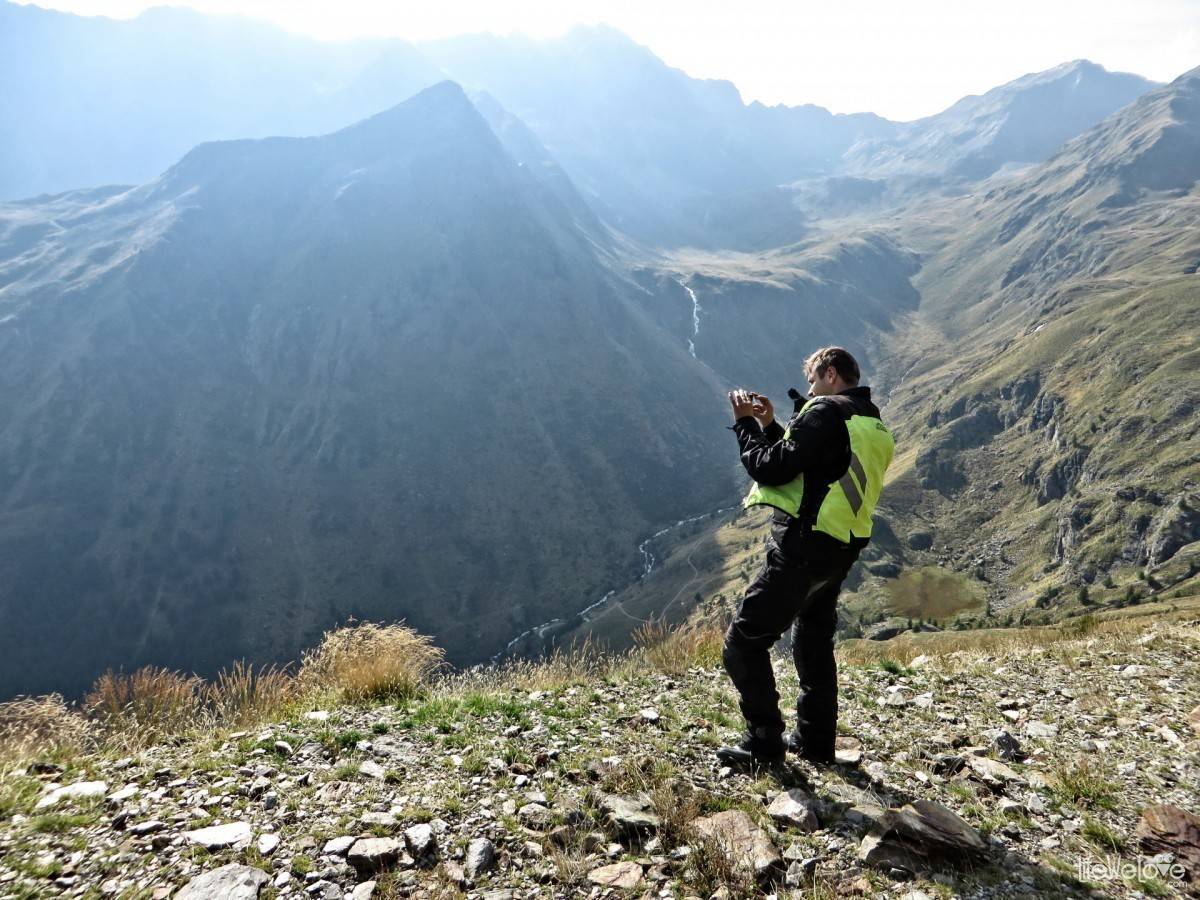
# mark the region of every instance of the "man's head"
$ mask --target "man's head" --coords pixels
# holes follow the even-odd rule
[[[824,347],[811,354],[804,362],[805,376],[810,386],[810,396],[823,396],[835,394],[857,385],[860,378],[859,366],[853,356],[842,347]]]

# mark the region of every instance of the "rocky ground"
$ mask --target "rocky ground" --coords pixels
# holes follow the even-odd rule
[[[154,747],[129,757],[40,762],[6,774],[0,784],[0,897],[474,897],[741,896],[962,898],[1182,896],[1200,884],[1200,706],[1200,622],[1190,621],[983,653],[967,651],[868,666],[843,664],[839,764],[823,768],[792,761],[776,772],[745,773],[719,767],[712,749],[737,735],[736,705],[719,668],[695,666],[673,675],[631,670],[596,681],[519,691],[486,681],[397,706],[311,710],[271,727]],[[795,696],[795,676],[779,661],[784,697]]]

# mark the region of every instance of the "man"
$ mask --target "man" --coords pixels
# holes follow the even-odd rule
[[[859,386],[859,365],[843,347],[823,347],[804,362],[811,398],[805,402],[793,388],[789,394],[797,403],[786,430],[775,421],[771,402],[764,396],[741,389],[729,392],[742,463],[756,483],[742,503],[775,507],[763,568],[747,589],[738,612],[726,633],[723,654],[725,667],[738,692],[748,731],[740,745],[719,748],[717,757],[730,764],[756,765],[782,762],[785,754],[784,725],[769,654],[772,646],[790,625],[792,629],[792,650],[801,690],[797,705],[797,727],[788,737],[786,747],[814,764],[833,763],[837,716],[837,683],[834,642],[837,619],[836,601],[842,582],[870,538],[873,513],[894,448],[893,438],[870,399],[870,387]]]

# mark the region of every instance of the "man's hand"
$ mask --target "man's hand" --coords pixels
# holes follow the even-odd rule
[[[735,421],[746,416],[756,417],[754,394],[744,389],[739,388],[728,393]]]
[[[753,414],[763,428],[773,422],[775,417],[772,403],[765,395],[749,392],[753,400]]]

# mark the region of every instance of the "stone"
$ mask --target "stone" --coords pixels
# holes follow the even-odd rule
[[[600,799],[600,808],[604,813],[606,822],[618,835],[640,835],[656,831],[661,825],[660,817],[653,811],[650,799],[644,795],[629,796],[613,795],[603,795]]]
[[[885,827],[899,837],[923,850],[943,854],[961,855],[982,853],[986,847],[986,843],[980,833],[950,809],[936,802],[924,799],[918,799],[898,809],[889,810],[885,822]]]
[[[541,831],[549,828],[552,822],[552,814],[547,807],[539,803],[528,803],[518,808],[517,817],[521,824],[535,831]]]
[[[355,836],[341,836],[328,840],[324,845],[322,851],[325,855],[338,856],[345,856],[357,840]]]
[[[261,856],[269,856],[278,848],[281,839],[278,834],[271,833],[261,834],[258,839],[256,847]]]
[[[1177,806],[1169,804],[1157,804],[1144,809],[1135,831],[1140,849],[1152,853],[1170,853],[1183,868],[1185,880],[1194,885],[1200,883],[1200,817]]]
[[[372,880],[357,884],[351,893],[351,900],[371,900],[376,888],[376,882]]]
[[[210,851],[232,847],[237,848],[248,846],[251,838],[251,826],[244,822],[235,822],[221,825],[216,825],[185,832],[184,837],[188,842],[205,848]]]
[[[857,858],[865,864],[886,871],[897,869],[914,874],[918,868],[918,855],[906,845],[890,836],[874,831],[864,836],[857,851]]]
[[[691,824],[697,833],[715,843],[732,865],[752,875],[761,883],[768,883],[783,873],[783,859],[767,833],[757,826],[744,810],[734,809],[695,819]]]
[[[341,888],[338,884],[327,879],[319,879],[311,884],[305,889],[307,894],[315,900],[343,900],[344,894]]]
[[[468,844],[464,861],[464,872],[468,879],[475,879],[481,874],[491,869],[495,863],[495,847],[491,840],[484,838],[475,838]]]
[[[368,830],[373,827],[390,827],[396,825],[396,817],[390,812],[369,811],[362,814],[359,818],[360,826]]]
[[[106,802],[114,806],[118,806],[126,801],[131,799],[139,794],[139,787],[135,784],[131,784],[125,786],[110,794],[106,798]]]
[[[192,879],[174,895],[174,900],[251,900],[258,897],[260,891],[270,880],[270,876],[260,869],[235,863],[231,863],[216,869],[206,872]]]
[[[329,718],[329,711],[318,710],[305,713],[304,718],[307,720],[315,722],[326,722]]]
[[[857,738],[847,735],[838,735],[835,740],[835,761],[843,765],[856,766],[860,764],[862,759],[862,743]]]
[[[57,805],[61,802],[102,797],[107,793],[108,788],[106,783],[102,781],[93,781],[91,782],[81,782],[64,786],[54,787],[38,800],[35,806],[36,811]]]
[[[767,808],[768,815],[776,822],[805,831],[816,831],[820,826],[813,799],[801,789],[793,788],[777,795]]]
[[[348,863],[361,875],[367,875],[383,871],[397,862],[400,858],[403,847],[399,841],[393,838],[362,838],[355,841],[348,851],[346,857]]]
[[[1018,760],[1024,757],[1019,741],[1008,732],[1001,730],[993,739],[992,744],[998,756],[1003,760]]]
[[[404,839],[407,850],[420,865],[427,866],[432,865],[437,859],[438,850],[433,827],[427,823],[421,823],[410,827],[404,831]]]
[[[657,710],[652,707],[648,707],[641,710],[639,714],[641,719],[646,723],[653,724],[659,722],[660,716]]]
[[[630,890],[638,886],[643,878],[643,869],[638,863],[631,861],[625,861],[600,867],[589,872],[588,880],[594,884],[604,887],[613,887],[621,889]]]
[[[1040,721],[1033,720],[1026,723],[1024,727],[1025,734],[1031,737],[1046,739],[1057,737],[1058,733],[1058,726]]]
[[[970,755],[965,758],[968,765],[974,775],[985,784],[994,789],[1001,790],[1009,783],[1024,786],[1028,783],[1014,770],[1000,761],[985,757]]]
[[[1192,729],[1198,734],[1200,734],[1200,705],[1197,705],[1190,713],[1187,720]]]
[[[360,774],[373,779],[382,780],[386,777],[386,770],[378,763],[372,760],[364,760],[359,767]]]
[[[128,826],[128,831],[136,836],[142,836],[154,833],[161,830],[165,827],[164,823],[158,820],[148,820],[143,822],[133,824]]]

